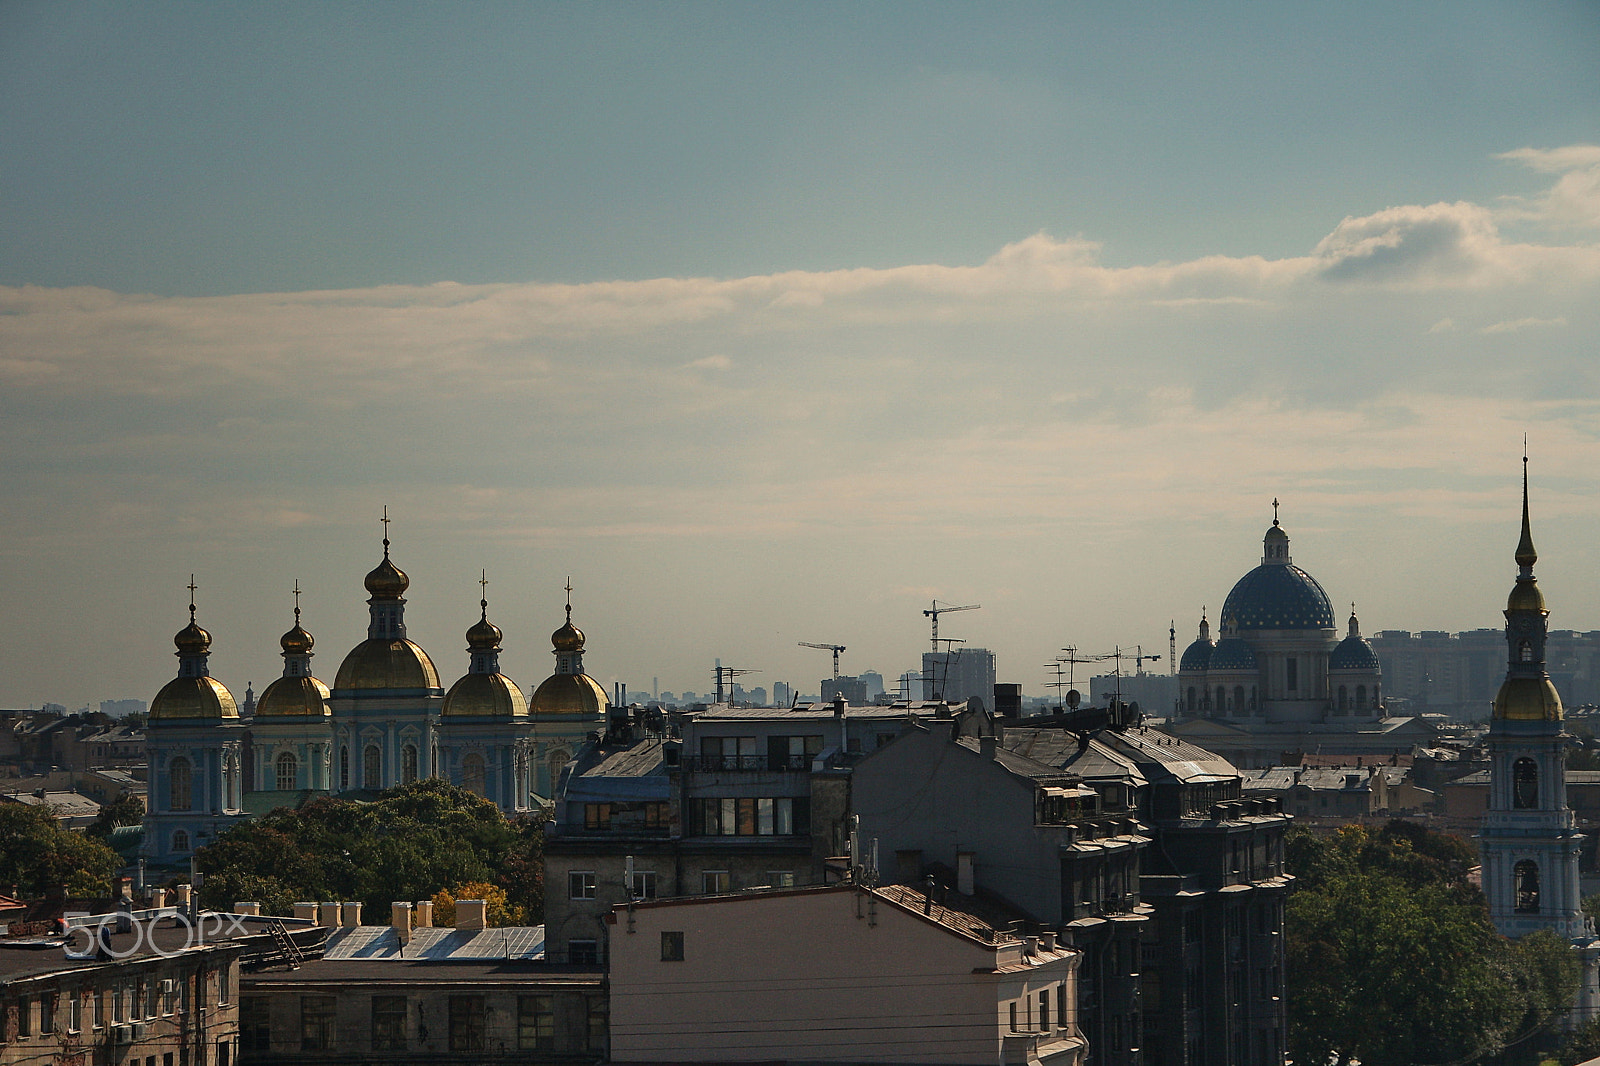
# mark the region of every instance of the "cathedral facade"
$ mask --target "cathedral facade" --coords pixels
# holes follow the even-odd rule
[[[583,672],[584,635],[571,621],[570,587],[566,621],[552,636],[557,670],[529,697],[499,669],[502,633],[487,617],[488,600],[480,600],[480,617],[467,631],[467,671],[446,691],[430,655],[406,635],[404,596],[411,579],[391,560],[386,536],[383,559],[365,578],[370,620],[366,638],[345,654],[330,688],[312,670],[314,638],[301,624],[297,589],[294,626],[281,637],[283,672],[257,700],[254,716],[242,716],[228,688],[208,675],[210,635],[196,623],[192,601],[190,624],[175,637],[180,670],[151,703],[148,735],[150,798],[142,855],[159,864],[185,863],[192,852],[250,814],[300,804],[319,794],[359,798],[425,777],[440,777],[495,802],[508,816],[543,810],[563,769],[592,734],[604,729],[608,703],[603,686]],[[243,792],[243,764],[248,758],[255,788]]]

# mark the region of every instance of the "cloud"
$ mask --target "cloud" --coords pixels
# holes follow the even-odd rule
[[[726,355],[713,355],[694,360],[684,364],[686,369],[702,369],[725,370],[731,368],[732,362]]]
[[[1362,218],[1347,217],[1313,250],[1321,265],[1319,276],[1334,281],[1441,283],[1465,281],[1491,262],[1500,241],[1491,213],[1478,205],[1460,202],[1391,208]]]
[[[1478,332],[1486,334],[1495,334],[1520,332],[1529,329],[1563,327],[1567,326],[1567,320],[1563,317],[1545,319],[1541,318],[1527,317],[1518,319],[1501,321],[1482,327]]]
[[[1497,158],[1519,162],[1538,172],[1559,175],[1555,184],[1543,194],[1534,198],[1508,197],[1502,214],[1509,219],[1533,221],[1551,228],[1600,228],[1600,145],[1581,144],[1548,150],[1525,148],[1500,154]]]

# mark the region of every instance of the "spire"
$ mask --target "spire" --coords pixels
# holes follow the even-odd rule
[[[1532,576],[1532,568],[1537,560],[1537,554],[1532,539],[1529,513],[1528,474],[1528,459],[1525,442],[1523,459],[1522,515],[1521,537],[1516,551],[1515,560],[1523,576]]]
[[[1210,625],[1206,613],[1206,609],[1203,605],[1202,612],[1202,616],[1197,639],[1204,641],[1210,641]]]
[[[390,560],[389,518],[385,506],[381,520],[384,526],[383,557],[379,565],[367,574],[363,584],[369,593],[369,639],[394,641],[407,639],[404,621],[404,594],[409,586],[409,577]]]
[[[1532,543],[1529,500],[1528,459],[1525,445],[1523,459],[1521,534],[1515,556],[1518,574],[1504,611],[1508,661],[1506,678],[1494,702],[1493,719],[1559,721],[1563,715],[1560,698],[1547,672],[1546,647],[1548,631],[1548,611],[1533,571],[1537,556]]]
[[[1353,638],[1360,638],[1360,633],[1359,624],[1356,613],[1356,605],[1352,601],[1351,608],[1351,613],[1349,619],[1348,637]]]
[[[197,624],[195,594],[197,587],[192,573],[188,587],[189,593],[189,623],[173,637],[177,650],[175,654],[180,660],[178,677],[202,677],[209,676],[208,660],[211,635]]]
[[[293,590],[294,602],[294,626],[279,639],[285,664],[282,677],[307,677],[311,675],[310,660],[315,639],[301,626],[300,589],[296,579]]]
[[[1274,497],[1273,504],[1273,520],[1263,539],[1262,565],[1276,564],[1285,565],[1290,564],[1289,547],[1289,539],[1280,524],[1278,515],[1279,501]]]
[[[486,571],[481,571],[480,620],[471,627],[466,634],[470,656],[469,674],[496,674],[500,672],[498,657],[502,636],[501,630],[488,621],[486,592],[487,584]]]

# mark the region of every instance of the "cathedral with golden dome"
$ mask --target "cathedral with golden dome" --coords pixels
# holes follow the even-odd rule
[[[365,795],[430,776],[442,778],[495,802],[508,816],[544,810],[564,768],[592,735],[604,730],[609,702],[603,687],[583,671],[584,634],[573,623],[569,581],[565,623],[551,635],[557,669],[528,697],[500,668],[503,632],[489,620],[487,596],[480,596],[480,617],[466,630],[467,671],[446,690],[427,651],[406,636],[405,606],[410,577],[393,562],[386,534],[382,560],[364,579],[370,618],[366,637],[345,655],[330,687],[313,674],[314,637],[302,625],[297,583],[293,626],[280,639],[283,673],[261,694],[252,717],[242,717],[230,690],[208,675],[210,635],[196,623],[191,581],[190,624],[175,637],[180,670],[151,704],[149,729],[150,801],[143,855],[158,864],[179,863],[238,820],[282,806],[298,806],[319,795]]]

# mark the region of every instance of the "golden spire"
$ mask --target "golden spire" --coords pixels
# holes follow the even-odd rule
[[[1524,573],[1529,572],[1537,560],[1537,554],[1532,540],[1529,513],[1528,472],[1528,460],[1525,438],[1523,459],[1522,518],[1521,537],[1516,551],[1515,560]]]

